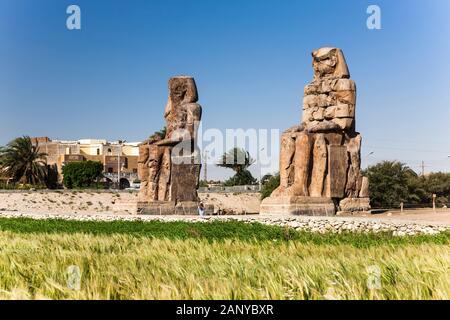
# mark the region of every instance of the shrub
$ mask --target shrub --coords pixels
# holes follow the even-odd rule
[[[270,196],[275,189],[280,185],[280,178],[279,174],[273,175],[270,175],[270,174],[263,177],[262,180],[261,199],[263,199]]]
[[[203,180],[202,179],[199,183],[199,187],[208,187],[208,182]]]
[[[103,169],[103,165],[101,162],[91,161],[86,161],[82,162],[75,162],[67,163],[63,168],[63,180],[64,186],[70,189],[75,188],[84,188],[92,186],[97,179],[102,175]]]
[[[242,170],[234,175],[234,176],[224,182],[225,187],[226,186],[233,186],[246,185],[250,185],[255,184],[257,180],[256,180],[248,170]]]

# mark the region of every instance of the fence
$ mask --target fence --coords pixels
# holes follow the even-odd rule
[[[198,190],[199,193],[256,193],[260,192],[260,186],[258,185],[245,185],[243,186],[235,186],[227,187],[223,186],[201,187]]]

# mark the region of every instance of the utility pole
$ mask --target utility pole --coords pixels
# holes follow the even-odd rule
[[[430,167],[428,164],[427,166],[423,160],[420,166],[421,168],[421,174],[424,178],[425,174],[425,168]]]
[[[121,144],[120,139],[118,142],[119,146],[117,156],[117,161],[118,159],[117,166],[117,172],[118,170],[117,177],[117,189],[120,190],[120,150],[121,152],[120,147],[120,142]]]
[[[117,186],[118,190],[120,190],[120,182],[121,170],[120,159],[122,151],[123,145],[126,141],[124,140],[118,140],[118,143],[119,145],[117,159],[118,157],[118,163]]]
[[[430,167],[430,166],[425,164],[425,161],[423,161],[422,160],[421,165],[417,166],[420,168],[421,172],[420,171],[420,176],[424,177],[425,175],[425,168]]]
[[[261,159],[260,161],[261,157],[259,153],[258,155],[259,159],[259,191],[263,190],[262,189],[262,180]],[[264,147],[260,149],[260,153],[261,152],[265,150],[265,147]]]
[[[208,155],[208,151],[204,151],[204,180],[206,184],[207,182],[207,171]]]

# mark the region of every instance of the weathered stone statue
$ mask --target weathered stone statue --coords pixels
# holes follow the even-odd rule
[[[322,48],[312,53],[313,58],[314,80],[305,87],[303,105],[303,119],[301,125],[292,127],[283,133],[281,140],[280,165],[280,186],[266,199],[261,203],[261,213],[281,213],[315,215],[334,215],[336,210],[349,211],[360,211],[369,209],[368,189],[368,180],[361,175],[360,162],[361,136],[355,130],[356,87],[354,81],[350,79],[350,74],[342,51],[337,48]]]
[[[139,145],[138,173],[141,181],[138,209],[140,213],[149,214],[196,214],[198,198],[197,191],[201,167],[200,154],[196,144],[197,132],[202,113],[202,107],[197,103],[198,95],[194,78],[185,76],[180,76],[169,79],[169,96],[164,115],[166,122],[166,135],[162,137],[156,134]]]

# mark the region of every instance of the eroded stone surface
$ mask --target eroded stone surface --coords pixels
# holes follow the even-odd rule
[[[201,165],[199,152],[195,143],[199,123],[201,119],[202,111],[201,105],[197,104],[198,96],[196,85],[193,77],[179,76],[169,79],[169,96],[164,115],[166,122],[166,133],[164,137],[156,135],[143,142],[140,146],[138,173],[141,180],[141,187],[139,195],[139,200],[141,208],[147,206],[147,211],[163,210],[167,207],[174,209],[187,207],[179,204],[181,202],[187,202],[194,203],[198,201],[197,190]],[[161,205],[162,201],[166,203]]]
[[[281,141],[280,164],[280,187],[274,191],[270,198],[264,200],[261,206],[261,213],[275,213],[298,212],[299,205],[297,201],[304,201],[305,197],[310,197],[321,205],[320,199],[326,198],[338,207],[340,202],[344,205],[348,203],[353,211],[357,211],[357,203],[361,204],[360,211],[367,210],[368,206],[365,201],[354,200],[347,202],[341,200],[348,199],[368,198],[368,180],[362,177],[360,166],[361,136],[355,130],[356,86],[350,75],[346,61],[342,51],[337,48],[320,48],[312,53],[314,74],[313,81],[304,88],[302,124],[299,126],[291,128],[284,133]],[[302,197],[293,202],[285,197]],[[328,214],[328,209],[322,210],[323,214]],[[305,207],[305,212],[311,211]],[[281,202],[285,201],[284,206]]]

